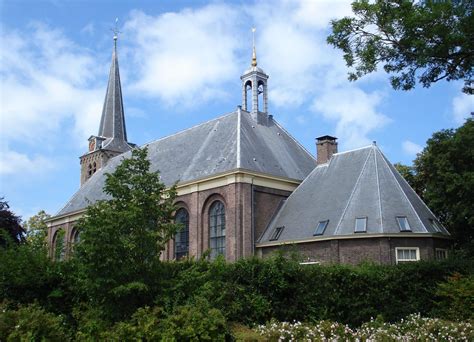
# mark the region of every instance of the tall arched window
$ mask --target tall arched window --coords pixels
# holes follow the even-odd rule
[[[175,259],[178,260],[188,255],[189,251],[189,215],[186,209],[180,208],[176,213],[175,222],[182,224],[182,230],[178,231],[175,237]]]
[[[225,255],[225,209],[224,204],[220,201],[215,201],[211,206],[209,210],[209,230],[210,242],[211,258],[213,259],[220,255]]]
[[[62,229],[58,229],[55,234],[53,239],[53,243],[54,249],[53,248],[54,255],[54,259],[57,261],[61,261],[65,259],[66,250],[65,237],[65,231]]]

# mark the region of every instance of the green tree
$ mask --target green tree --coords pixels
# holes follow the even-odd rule
[[[395,163],[394,166],[397,170],[404,178],[420,197],[423,198],[423,194],[425,189],[416,172],[416,170],[414,166],[409,166],[399,163]]]
[[[393,88],[407,90],[414,88],[417,79],[425,88],[442,79],[450,81],[462,79],[466,81],[463,91],[471,94],[473,89],[471,83],[474,77],[474,29],[473,4],[472,0],[419,1],[407,0],[378,0],[374,2],[367,0],[357,0],[352,3],[353,16],[331,21],[332,32],[327,39],[328,43],[342,50],[346,64],[350,68],[349,79],[355,80],[376,70],[378,65],[382,63],[384,70],[390,75],[390,80]]]
[[[143,149],[134,149],[130,158],[123,160],[113,173],[106,175],[104,191],[111,199],[99,201],[88,208],[85,216],[77,224],[81,237],[80,243],[76,246],[74,256],[81,270],[80,277],[85,293],[98,304],[103,306],[113,317],[122,316],[131,312],[121,312],[122,306],[133,311],[148,301],[152,300],[150,287],[156,279],[153,275],[154,269],[158,264],[160,255],[169,239],[174,236],[179,226],[172,221],[175,209],[174,202],[176,195],[175,187],[168,189],[160,180],[159,172],[150,172],[150,162],[147,158],[147,148]]]
[[[27,222],[24,225],[26,232],[27,237],[26,238],[29,243],[33,246],[39,248],[45,248],[47,244],[46,240],[48,232],[48,228],[46,222],[47,219],[51,217],[51,215],[47,214],[44,210],[40,210],[37,214],[29,218]]]
[[[456,239],[458,246],[467,248],[474,255],[474,121],[470,119],[457,129],[450,129],[437,132],[427,141],[427,145],[414,161],[414,167],[418,184],[423,184],[423,197],[428,206],[433,210]]]
[[[0,197],[0,247],[7,246],[9,242],[20,243],[25,242],[25,231],[21,224],[21,217],[16,215],[11,211],[7,201],[4,201],[4,197]]]

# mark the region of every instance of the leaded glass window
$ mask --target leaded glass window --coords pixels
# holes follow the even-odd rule
[[[175,259],[178,260],[188,255],[189,251],[189,215],[186,209],[180,208],[176,213],[175,222],[181,224],[180,230],[176,233],[175,240]]]
[[[225,209],[224,204],[220,201],[215,201],[211,206],[209,212],[209,228],[210,244],[211,258],[213,259],[220,255],[225,255]]]

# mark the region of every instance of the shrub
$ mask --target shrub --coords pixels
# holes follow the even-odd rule
[[[450,319],[456,319],[463,320],[474,319],[474,275],[464,276],[458,273],[456,273],[448,278],[447,282],[439,283],[436,293],[440,299],[437,303],[437,308],[434,310],[442,317]]]
[[[228,335],[226,320],[224,316],[219,310],[210,307],[206,300],[202,299],[198,299],[194,305],[188,305],[177,307],[174,313],[164,319],[162,323],[162,339],[168,341],[224,341]]]
[[[21,307],[16,310],[8,310],[5,303],[0,306],[0,341],[64,341],[69,339],[69,333],[66,328],[65,321],[62,316],[52,314],[46,311],[36,304],[31,304],[27,306]]]
[[[352,329],[346,325],[329,321],[322,321],[312,324],[296,322],[293,323],[273,321],[265,325],[257,327],[253,330],[269,341],[297,341],[301,340],[322,341],[425,341],[472,341],[474,338],[474,331],[471,323],[458,323],[443,321],[438,319],[424,318],[417,314],[411,315],[397,323],[393,324],[386,323],[379,318],[363,324],[359,329]]]

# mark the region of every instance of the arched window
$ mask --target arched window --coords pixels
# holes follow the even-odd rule
[[[265,86],[263,82],[262,81],[258,81],[257,96],[258,97],[257,104],[257,111],[265,111],[265,110],[262,106],[264,103],[264,88]]]
[[[56,261],[60,261],[65,259],[66,250],[65,237],[65,231],[62,229],[58,229],[55,234],[53,240],[53,244],[54,248],[53,250],[54,254],[54,258]]]
[[[225,255],[225,209],[224,204],[220,201],[215,201],[211,206],[209,210],[209,230],[210,242],[211,258],[213,259],[220,255]]]
[[[182,224],[181,230],[178,231],[175,237],[175,259],[178,260],[188,255],[189,251],[189,215],[186,209],[180,208],[176,213],[175,222]]]
[[[73,244],[76,244],[80,242],[80,233],[81,235],[80,231],[76,230],[75,231],[73,237]]]
[[[252,87],[252,83],[250,80],[246,82],[244,88],[245,93],[244,97],[244,101],[243,105],[244,107],[243,109],[250,112],[251,110],[251,109],[248,102],[250,98],[250,102],[252,98],[252,92],[251,94]]]

